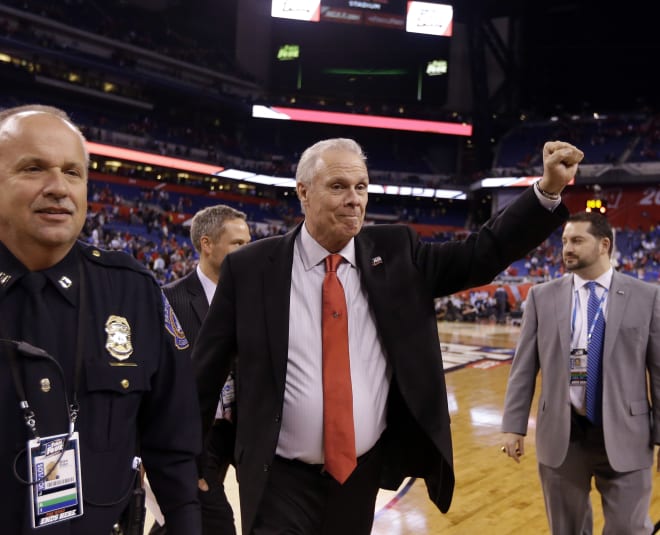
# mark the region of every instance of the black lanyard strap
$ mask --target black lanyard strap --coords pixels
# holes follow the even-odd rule
[[[18,341],[4,338],[0,338],[2,342],[10,344],[9,359],[14,384],[19,402],[19,406],[22,412],[26,425],[35,439],[39,439],[36,422],[36,414],[29,404],[25,390],[18,362],[18,353],[30,358],[40,358],[48,360],[55,366],[62,380],[65,402],[69,424],[69,434],[73,433],[80,408],[78,398],[83,365],[84,345],[84,333],[83,322],[87,314],[86,289],[86,275],[83,263],[79,261],[79,270],[80,286],[78,302],[77,342],[74,372],[73,398],[71,404],[69,402],[66,385],[67,381],[60,363],[47,352],[24,341]]]
[[[74,375],[73,401],[69,407],[70,422],[72,426],[72,431],[75,425],[80,409],[78,397],[82,372],[84,351],[84,336],[85,330],[83,326],[87,315],[86,275],[84,263],[80,261],[79,266],[79,273],[80,287],[78,301],[77,341],[76,346],[76,353]]]
[[[12,377],[19,400],[19,407],[23,413],[25,423],[34,438],[38,440],[39,438],[36,426],[36,419],[34,411],[29,405],[23,386],[23,382],[20,376],[20,371],[17,362],[17,348],[23,352],[27,350],[25,342],[17,342],[13,340],[1,339],[2,342],[10,344],[10,349],[8,353]]]

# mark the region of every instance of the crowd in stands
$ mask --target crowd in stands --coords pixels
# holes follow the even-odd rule
[[[290,177],[296,161],[310,140],[321,135],[317,127],[298,123],[293,127],[285,121],[249,119],[254,98],[223,95],[221,84],[191,83],[186,87],[174,87],[177,76],[154,75],[143,65],[137,70],[128,52],[118,49],[111,54],[93,55],[94,45],[82,46],[56,32],[36,31],[30,23],[7,23],[0,23],[0,38],[20,55],[18,47],[24,46],[23,61],[16,61],[13,66],[29,77],[38,74],[41,79],[51,79],[63,92],[65,102],[56,101],[55,89],[44,93],[43,87],[36,85],[34,98],[24,87],[14,93],[21,96],[20,102],[14,97],[5,103],[10,106],[37,100],[65,108],[90,140],[143,149],[166,155],[178,156],[269,175]],[[5,4],[17,9],[71,25],[74,29],[109,37],[120,43],[128,42],[166,58],[179,58],[192,65],[200,62],[204,66],[210,47],[219,55],[223,46],[191,43],[191,37],[178,29],[176,17],[170,13],[167,21],[162,21],[163,14],[140,14],[139,9],[124,2],[99,3],[82,0],[71,0],[55,3],[38,0],[14,0]],[[455,180],[457,140],[424,133],[403,133],[394,137],[374,130],[361,141],[370,159],[370,167],[379,183],[438,187]],[[369,113],[460,122],[468,119],[455,113],[421,105],[388,103],[376,111],[370,102],[335,101],[330,97],[272,95],[266,99],[273,104],[357,113]],[[147,109],[114,105],[83,106],[66,94],[65,86],[86,93],[94,90],[99,98],[130,98]],[[222,61],[216,57],[215,71],[230,74],[237,68],[220,65]],[[339,133],[339,127],[327,127],[324,137],[333,137]],[[342,127],[340,134],[360,138],[358,134]],[[170,106],[174,98],[180,105]],[[77,35],[74,40],[81,41],[84,37]]]
[[[199,207],[186,195],[178,196],[175,203],[166,190],[135,188],[133,196],[118,194],[110,185],[95,181],[90,183],[89,199],[91,206],[104,206],[96,211],[90,210],[81,239],[102,248],[123,251],[131,255],[152,271],[161,284],[175,280],[189,273],[197,264],[197,255],[191,243],[185,223],[178,223],[172,216],[173,212],[185,213],[190,217]],[[560,277],[565,273],[561,256],[561,229],[559,229],[523,259],[512,264],[497,278],[499,284],[464,292],[437,300],[436,311],[439,321],[475,321],[518,322],[522,314],[526,294],[520,287]],[[615,239],[614,265],[620,272],[652,282],[660,282],[660,226],[646,230],[616,229]],[[254,240],[287,231],[300,217],[287,221],[264,216],[257,211],[252,211],[248,223]],[[432,239],[438,241],[461,239],[468,233],[464,230],[437,233]],[[500,285],[508,289],[506,299],[503,303]],[[297,212],[296,202],[293,198],[288,209]],[[236,204],[236,208],[244,210],[246,205]],[[121,210],[121,206],[130,207],[129,211]]]
[[[72,93],[51,91],[37,85],[13,91],[11,87],[0,100],[0,108],[38,100],[67,109],[90,141],[97,141],[274,176],[293,177],[299,154],[314,138],[353,134],[352,129],[267,120],[247,120],[251,99],[214,100],[205,85],[201,83],[194,98],[179,92],[163,77],[136,68],[135,58],[121,46],[106,58],[79,50],[29,25],[0,22],[0,39],[30,49],[30,60],[16,65],[16,69],[97,90],[110,80],[115,82],[114,94],[151,103],[151,110],[117,106],[99,101],[94,106],[71,97]],[[91,212],[81,238],[101,247],[125,251],[149,267],[162,284],[187,274],[197,261],[183,221],[171,216],[176,213],[190,216],[201,207],[200,197],[171,193],[165,188],[143,188],[136,193],[94,183],[90,189]],[[660,115],[647,110],[635,113],[583,117],[567,116],[555,120],[522,123],[501,140],[491,174],[507,176],[513,170],[524,175],[539,165],[542,143],[549,139],[563,139],[585,148],[585,165],[660,161]],[[100,3],[88,0],[11,0],[3,4],[88,32],[197,66],[248,79],[218,45],[212,47],[178,28],[172,11],[136,17],[136,7],[121,1]],[[371,179],[374,183],[435,187],[456,183],[458,141],[425,134],[401,133],[395,136],[375,129],[366,136],[355,133],[368,155]],[[659,230],[657,226],[646,230],[618,229],[615,259],[617,269],[636,277],[660,281]],[[328,98],[277,96],[281,105],[388,115],[400,114],[457,122],[470,119],[441,110],[429,110],[390,103],[376,109],[369,103],[334,101]],[[524,280],[536,282],[562,276],[561,243],[558,233],[523,260],[512,264],[499,278],[506,284]],[[295,196],[286,201],[273,197],[258,205],[235,205],[248,213],[253,239],[283,232],[301,219]],[[379,220],[412,223],[446,221],[452,226],[466,226],[467,216],[446,205],[409,204],[402,197],[397,208],[370,201],[370,208],[383,217]],[[438,314],[446,320],[476,321],[499,316],[493,288],[451,297],[438,304]],[[98,172],[153,180],[156,171],[127,165],[115,168],[98,168]],[[184,178],[174,173],[160,177],[165,182],[208,188],[209,184],[192,175]],[[440,241],[462,238],[467,230],[438,232],[431,238]],[[508,318],[519,313],[523,300],[508,299]],[[228,191],[239,194],[237,183],[228,184]],[[170,106],[174,94],[181,106]],[[73,71],[80,77],[74,81],[69,78]]]
[[[507,173],[514,169],[524,172],[540,164],[541,147],[546,139],[562,139],[584,148],[585,154],[583,165],[615,164],[657,162],[660,158],[660,116],[652,110],[645,109],[639,112],[619,113],[585,117],[579,116],[557,117],[547,120],[522,123],[508,132],[500,142],[493,167]]]
[[[66,0],[59,2],[53,2],[46,0],[7,0],[5,4],[82,30],[156,52],[162,55],[226,73],[238,73],[238,68],[232,58],[224,53],[223,47],[215,46],[202,42],[183,30],[177,11],[173,9],[163,12],[142,10],[138,7],[121,1],[97,2],[86,0]],[[133,63],[130,55],[123,53],[112,57],[118,66],[129,66]],[[240,72],[241,77],[247,74]]]
[[[497,279],[500,284],[486,289],[480,288],[436,300],[436,313],[439,320],[448,321],[465,321],[470,322],[494,320],[502,324],[501,307],[497,300],[498,285],[508,285],[510,290],[506,305],[506,320],[518,324],[523,311],[526,291],[523,296],[516,286],[527,283],[535,284],[563,276],[566,272],[562,260],[561,229],[560,228],[525,258],[510,265]],[[660,284],[660,225],[646,231],[639,229],[615,229],[615,246],[612,259],[615,270],[640,279]]]
[[[63,82],[98,88],[111,81],[115,92],[152,104],[154,109],[103,113],[71,109],[72,100],[64,106],[83,127],[89,139],[133,146],[164,154],[192,158],[239,169],[277,176],[290,176],[300,153],[310,140],[319,135],[298,124],[295,129],[285,121],[245,120],[254,99],[233,98],[224,102],[211,99],[206,86],[200,83],[199,95],[180,94],[181,107],[165,105],[177,91],[143,69],[134,70],[135,62],[130,53],[119,48],[108,57],[92,55],[92,47],[77,49],[32,28],[30,24],[9,24],[5,21],[0,26],[0,36],[35,48],[30,60],[21,65],[42,76],[52,76]],[[96,35],[194,65],[246,79],[251,77],[240,70],[223,46],[210,42],[205,32],[191,33],[175,4],[159,11],[145,12],[129,2],[116,1],[100,3],[88,0],[67,0],[55,3],[42,0],[10,0],[6,5]],[[524,121],[500,140],[491,175],[509,176],[512,171],[525,174],[539,164],[540,147],[546,139],[564,139],[586,149],[584,165],[640,163],[660,160],[660,117],[650,109],[633,113],[583,116],[565,115],[542,121]],[[458,142],[450,143],[435,136],[403,134],[397,136],[379,135],[374,132],[362,141],[370,158],[370,167],[377,182],[436,187],[464,181],[457,173]],[[271,103],[359,113],[375,113],[461,122],[471,118],[435,107],[416,109],[415,104],[386,103],[384,109],[374,109],[372,102],[334,101],[331,96],[280,95],[268,96]],[[195,106],[184,106],[187,99],[195,102]],[[62,54],[51,57],[54,50]],[[12,100],[7,105],[21,104]]]

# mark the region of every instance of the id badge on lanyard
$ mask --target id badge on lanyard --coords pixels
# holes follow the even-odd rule
[[[34,439],[28,441],[28,456],[30,483],[32,491],[30,501],[32,528],[38,528],[82,516],[83,512],[83,505],[78,431],[70,434],[56,435]]]
[[[572,349],[570,357],[570,386],[584,386],[587,382],[587,359],[588,357],[586,349]]]

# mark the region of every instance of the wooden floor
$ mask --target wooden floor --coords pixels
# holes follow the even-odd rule
[[[490,323],[481,324],[457,323],[438,323],[446,364],[451,361],[457,369],[447,371],[446,378],[453,437],[456,484],[452,506],[447,514],[441,513],[429,502],[423,480],[406,481],[398,493],[380,492],[372,535],[486,535],[529,534],[540,535],[548,533],[542,495],[538,478],[534,442],[536,402],[533,407],[529,433],[525,443],[526,454],[518,465],[500,451],[500,426],[505,389],[510,366],[510,351],[481,354],[483,346],[511,351],[515,346],[520,327]],[[603,524],[601,505],[595,491],[592,495],[594,506],[594,534],[601,533]],[[234,475],[229,473],[226,480],[228,495],[238,518],[238,499]],[[660,520],[660,491],[656,483],[653,493],[650,514],[654,523]]]

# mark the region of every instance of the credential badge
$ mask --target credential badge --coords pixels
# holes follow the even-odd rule
[[[112,315],[108,317],[105,326],[105,330],[108,336],[105,346],[109,353],[115,358],[121,361],[130,357],[133,352],[131,340],[131,329],[127,320],[123,317]]]

